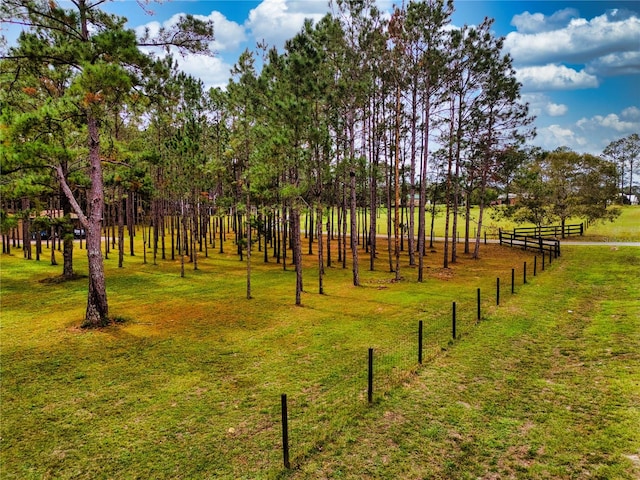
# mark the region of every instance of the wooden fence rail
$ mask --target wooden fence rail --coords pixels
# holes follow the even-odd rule
[[[568,236],[574,236],[576,235],[583,236],[585,228],[584,223],[578,224],[564,225],[564,227],[560,225],[536,227],[519,227],[513,229],[513,235],[526,235],[532,237],[559,237],[564,238]]]
[[[499,234],[500,245],[506,245],[512,247],[520,247],[526,250],[535,250],[544,253],[548,252],[555,257],[560,257],[560,241],[556,239],[546,238],[539,236],[533,236],[500,231]]]

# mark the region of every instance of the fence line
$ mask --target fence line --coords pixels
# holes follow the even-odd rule
[[[433,359],[471,331],[482,320],[482,306],[494,305],[491,288],[478,288],[471,294],[462,296],[445,308],[444,312],[449,311],[448,316],[441,311],[431,315],[432,321],[421,320],[406,326],[406,334],[371,346],[344,368],[338,377],[342,379],[326,390],[324,396],[307,397],[295,405],[297,411],[288,410],[289,419],[294,418],[296,425],[292,441],[288,430],[290,422],[284,418],[285,413],[284,406],[282,412],[283,463],[285,468],[290,468],[290,441],[299,449],[292,457],[302,459],[334,437],[348,424],[363,415],[368,405],[377,401],[419,369],[421,364]],[[511,270],[511,293],[516,294],[516,286],[527,285],[527,261],[522,266],[521,283],[516,277],[515,268]],[[500,304],[500,285],[501,277],[497,277],[495,289],[496,307]],[[340,412],[343,416],[336,427],[336,415]],[[539,257],[535,256],[532,264],[537,267]],[[540,272],[534,267],[532,274],[536,276]],[[284,448],[285,437],[287,441]]]
[[[548,252],[551,260],[552,255],[557,258],[560,254],[560,242],[557,237],[563,238],[576,235],[583,236],[586,226],[584,222],[579,224],[570,224],[549,226],[521,227],[514,228],[512,232],[506,232],[500,229],[498,233],[500,245],[506,245],[512,247],[516,246],[527,250],[531,249],[543,253]]]
[[[537,237],[526,235],[500,231],[499,232],[499,239],[500,245],[515,247],[520,247],[525,250],[534,250],[551,255],[557,258],[560,254],[560,241],[556,239]]]
[[[582,237],[584,234],[585,226],[583,222],[579,224],[577,224],[531,227],[518,227],[513,229],[513,234],[518,235],[523,235],[535,237],[564,237],[577,235]]]

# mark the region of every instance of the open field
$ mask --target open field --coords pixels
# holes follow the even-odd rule
[[[245,271],[235,255],[211,253],[181,279],[178,261],[143,265],[140,257],[125,257],[125,267],[119,270],[115,259],[106,261],[111,314],[125,321],[99,331],[78,330],[85,306],[86,279],[61,284],[41,282],[61,271],[45,262],[25,261],[16,256],[2,256],[2,324],[0,329],[2,381],[0,452],[3,478],[574,478],[636,478],[638,474],[640,406],[640,287],[637,282],[640,248],[564,247],[562,257],[532,277],[533,253],[486,245],[478,262],[464,256],[449,270],[442,270],[439,252],[428,256],[429,276],[424,284],[415,283],[415,270],[403,264],[403,282],[392,282],[381,253],[378,272],[361,271],[363,287],[351,287],[350,268],[327,268],[325,295],[317,295],[315,257],[306,256],[304,306],[294,307],[295,274],[279,265],[254,261],[253,300],[245,300]],[[283,471],[280,444],[280,393],[289,394],[292,471]],[[369,346],[376,350],[375,402],[366,404],[366,357]],[[416,332],[418,319],[425,323],[425,365],[416,366]],[[451,308],[457,302],[459,339],[451,341]],[[482,291],[482,322],[475,325],[476,288]],[[76,270],[86,274],[84,251],[76,251]],[[496,277],[503,285],[500,307],[495,306]],[[509,288],[512,267],[517,272],[514,296]],[[529,284],[523,285],[523,264],[529,264]]]
[[[596,222],[588,227],[582,240],[606,242],[619,241],[617,242],[640,241],[640,206],[622,206],[621,215],[613,222]],[[532,227],[534,224],[519,224],[504,218],[495,215],[495,210],[501,207],[486,208],[484,215],[482,237],[486,231],[488,238],[497,238],[498,231],[501,227],[504,231],[510,231],[516,227]],[[439,213],[435,216],[434,227],[434,237],[444,237],[445,227],[444,215],[441,211],[443,207],[439,207]],[[387,218],[385,209],[381,209],[378,218],[378,235],[386,235],[387,230]],[[479,208],[475,206],[471,209],[470,236],[475,239]],[[464,216],[460,215],[458,221],[458,228],[462,239],[464,235]],[[568,224],[578,224],[583,223],[584,219],[576,218],[567,221]],[[427,230],[430,231],[431,212],[427,212]],[[417,233],[417,215],[416,213],[415,229]],[[405,219],[405,224],[409,221]]]
[[[607,242],[616,241],[640,241],[640,206],[626,206],[621,208],[621,215],[613,222],[600,223],[593,225],[588,228],[584,237],[585,240],[590,240]]]

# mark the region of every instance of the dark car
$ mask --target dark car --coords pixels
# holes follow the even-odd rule
[[[50,232],[45,230],[41,230],[40,232],[33,232],[31,236],[32,239],[35,240],[38,238],[38,234],[39,235],[41,240],[46,240],[50,239]]]
[[[75,228],[74,231],[74,238],[77,239],[84,239],[86,238],[85,231],[84,229],[80,228]]]

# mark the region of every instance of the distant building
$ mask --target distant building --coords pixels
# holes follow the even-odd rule
[[[517,195],[511,193],[507,195],[503,194],[499,195],[496,200],[491,203],[493,205],[510,205],[510,206],[514,205],[517,201]]]

